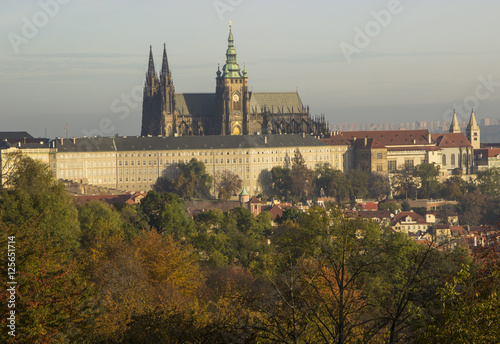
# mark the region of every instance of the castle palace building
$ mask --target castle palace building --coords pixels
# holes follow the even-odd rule
[[[328,125],[323,116],[312,118],[309,113],[309,107],[304,106],[297,92],[258,93],[249,91],[248,84],[248,75],[245,68],[241,69],[237,62],[233,35],[230,27],[226,57],[226,62],[222,69],[218,68],[216,75],[216,93],[180,93],[176,94],[167,57],[166,46],[164,46],[162,66],[160,76],[156,74],[151,47],[150,46],[149,64],[144,88],[142,122],[141,136],[145,136],[228,135],[278,134],[305,133],[318,136],[323,135],[329,132]]]

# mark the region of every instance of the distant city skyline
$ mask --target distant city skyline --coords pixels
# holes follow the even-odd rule
[[[500,3],[485,0],[477,2],[448,0],[437,3],[426,1],[318,1],[306,3],[301,1],[225,0],[180,2],[128,1],[29,0],[4,4],[0,17],[0,91],[2,130],[26,130],[34,136],[64,136],[67,122],[69,135],[79,137],[86,135],[139,135],[142,105],[142,90],[148,59],[149,45],[152,45],[156,66],[160,67],[163,42],[166,44],[176,92],[214,92],[217,63],[224,63],[229,21],[233,22],[233,31],[239,64],[247,67],[250,88],[257,92],[298,90],[304,104],[308,104],[312,115],[324,114],[329,123],[393,123],[423,121],[450,121],[454,107],[460,120],[467,120],[473,106],[477,118],[500,119],[500,49],[496,43],[500,24],[496,17],[500,10]]]

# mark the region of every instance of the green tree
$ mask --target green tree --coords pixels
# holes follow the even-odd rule
[[[448,200],[455,200],[459,201],[467,190],[467,183],[459,176],[452,176],[444,181],[441,189],[441,193],[442,197]]]
[[[373,307],[369,312],[383,333],[387,333],[389,343],[406,342],[413,342],[421,313],[432,308],[432,303],[435,299],[435,294],[439,287],[443,287],[448,276],[455,273],[460,265],[466,258],[464,252],[443,252],[435,243],[419,244],[404,233],[392,233],[382,237],[380,242],[381,252],[379,270],[369,271],[366,277],[364,291],[368,296],[368,301]]]
[[[410,196],[416,193],[418,185],[416,181],[412,170],[404,168],[399,170],[394,173],[391,182],[392,188],[400,199],[404,197],[407,201],[409,194]]]
[[[402,211],[411,211],[411,207],[408,201],[404,201],[401,203],[401,207]]]
[[[461,214],[459,214],[460,223],[466,225],[480,225],[483,217],[486,214],[488,206],[488,198],[478,190],[475,190],[470,192],[465,193],[461,200],[460,204],[463,210]]]
[[[376,271],[380,263],[380,248],[378,244],[381,233],[377,225],[357,219],[346,219],[340,211],[333,210],[329,212],[323,209],[314,209],[302,218],[299,225],[287,222],[277,228],[275,232],[277,236],[273,241],[276,246],[277,269],[267,277],[275,291],[269,294],[278,298],[278,302],[268,305],[269,300],[265,299],[255,303],[262,322],[260,336],[280,342],[324,342],[333,343],[368,342],[373,331],[369,329],[371,321],[365,316],[368,305],[362,289],[365,273]]]
[[[328,185],[327,194],[335,198],[339,204],[340,203],[349,200],[350,194],[350,180],[347,179],[345,174],[342,171],[334,170],[332,174]]]
[[[387,210],[393,214],[398,210],[401,210],[401,206],[395,201],[394,200],[392,201],[386,201],[381,203],[380,202],[378,206],[379,210]]]
[[[209,189],[212,182],[212,177],[206,172],[206,168],[203,162],[193,158],[187,164],[181,161],[177,166],[179,174],[175,179],[171,181],[166,177],[159,177],[153,187],[153,189],[159,192],[174,192],[183,198],[196,197],[205,197],[209,196]]]
[[[321,198],[322,194],[329,196],[329,184],[332,177],[333,171],[329,163],[322,163],[317,165],[314,171],[314,180],[315,194]]]
[[[420,196],[423,197],[428,198],[435,193],[438,189],[439,182],[438,182],[437,178],[439,175],[439,168],[433,164],[427,163],[423,163],[415,167],[414,175],[420,179],[420,189],[419,187]]]
[[[441,302],[440,313],[430,321],[419,339],[421,342],[438,343],[494,343],[500,340],[500,328],[497,324],[500,320],[500,298],[498,292],[499,276],[497,268],[488,276],[478,276],[469,265],[464,264],[463,268],[442,288],[437,292]],[[484,288],[486,278],[492,278],[495,288]]]
[[[352,200],[360,198],[360,199],[364,199],[368,198],[370,194],[369,189],[369,185],[370,173],[363,171],[359,169],[353,169],[348,172],[347,178],[350,188],[350,197]]]
[[[291,169],[284,167],[276,166],[271,169],[271,178],[273,186],[274,193],[278,196],[287,199],[290,193],[292,183],[291,174]]]
[[[143,213],[139,211],[139,205],[135,204],[133,205],[127,204],[121,203],[123,204],[115,204],[114,206],[118,211],[120,215],[122,221],[123,229],[125,240],[130,241],[138,234],[143,230],[150,229],[148,224]]]
[[[481,192],[494,198],[500,200],[500,167],[494,167],[478,172],[477,177],[477,181],[479,188]]]
[[[142,213],[145,217],[148,224],[151,228],[155,228],[158,232],[171,235],[177,240],[191,234],[194,228],[192,220],[185,210],[185,202],[176,195],[169,193],[160,194],[153,190],[148,192],[147,196],[142,199],[139,208]]]
[[[50,241],[51,245],[55,245],[64,250],[75,250],[78,246],[80,231],[76,210],[73,205],[70,197],[66,194],[64,185],[60,182],[56,181],[48,165],[24,156],[16,165],[10,179],[12,188],[3,190],[0,205],[2,210],[1,219],[8,226],[21,227],[31,222],[39,229],[40,240]]]
[[[93,246],[97,243],[103,241],[109,237],[116,237],[123,240],[124,236],[123,225],[119,213],[109,206],[102,202],[95,201],[91,201],[78,209],[81,232],[81,244],[84,249]]]
[[[382,199],[388,196],[390,192],[390,184],[388,178],[379,174],[373,173],[369,177],[369,185],[368,189],[371,198],[376,199]]]
[[[307,196],[312,194],[313,190],[314,172],[308,168],[302,155],[298,149],[297,149],[292,160],[291,179],[291,189],[294,194],[301,197]]]
[[[282,224],[287,221],[291,221],[292,222],[297,223],[300,221],[300,217],[305,213],[299,209],[294,207],[290,207],[283,210],[282,216],[278,217],[275,221],[279,224]]]

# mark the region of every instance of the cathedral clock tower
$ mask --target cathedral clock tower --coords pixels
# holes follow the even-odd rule
[[[220,135],[239,135],[248,134],[248,119],[247,119],[249,107],[248,78],[245,68],[241,71],[236,58],[236,51],[234,45],[234,39],[232,33],[230,23],[230,30],[228,40],[228,46],[226,54],[226,62],[221,71],[219,66],[217,71],[216,84],[216,89],[217,115],[220,122]]]

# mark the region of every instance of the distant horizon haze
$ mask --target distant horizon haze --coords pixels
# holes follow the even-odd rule
[[[35,136],[67,136],[64,129],[67,122],[69,136],[81,137],[86,134],[123,135],[140,135],[142,95],[150,44],[153,49],[156,70],[161,69],[162,46],[165,42],[176,93],[214,92],[217,63],[224,65],[229,23],[231,19],[239,66],[247,68],[250,88],[254,92],[298,91],[304,105],[309,105],[312,116],[324,114],[329,123],[375,123],[450,120],[455,107],[460,120],[467,119],[473,107],[477,118],[500,118],[500,49],[498,45],[500,2],[483,0],[476,2],[447,0],[437,3],[429,1],[315,1],[307,3],[301,1],[225,0],[180,2],[151,0],[146,2],[134,1],[29,0],[4,4],[0,17],[0,94],[2,131],[24,130]]]

